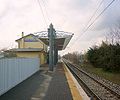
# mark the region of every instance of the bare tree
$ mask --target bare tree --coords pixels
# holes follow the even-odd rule
[[[7,48],[1,48],[0,51],[1,53],[9,49]]]
[[[1,54],[5,56],[4,57],[10,58],[11,57],[17,57],[17,56],[14,51],[11,51],[7,48],[1,48],[0,51]]]
[[[120,44],[120,21],[118,21],[118,25],[117,23],[114,27],[110,28],[110,30],[108,34],[107,33],[107,38],[110,43],[112,44],[116,44],[116,43]]]
[[[80,53],[76,51],[72,53],[69,53],[63,56],[65,58],[69,60],[74,63],[79,64],[80,57]]]

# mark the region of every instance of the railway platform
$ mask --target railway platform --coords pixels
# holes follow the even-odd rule
[[[15,87],[10,90],[6,93],[1,96],[0,95],[0,100],[89,100],[89,98],[84,92],[81,87],[79,87],[76,81],[69,71],[62,62],[59,62],[55,67],[54,71],[52,72],[48,71],[48,65],[43,65],[39,71],[32,76]]]

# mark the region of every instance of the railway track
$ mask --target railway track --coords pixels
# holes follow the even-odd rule
[[[97,100],[120,100],[120,96],[119,92],[114,91],[114,89],[111,89],[111,88],[100,81],[99,81],[96,79],[91,75],[90,75],[86,72],[82,70],[78,67],[74,65],[67,61],[68,60],[63,59],[63,61],[67,66],[76,78],[77,78],[78,82],[80,82],[80,85],[81,83],[84,90],[85,90],[90,97],[94,100],[94,99]]]

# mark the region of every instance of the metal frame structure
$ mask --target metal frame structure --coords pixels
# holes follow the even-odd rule
[[[49,70],[52,71],[53,71],[54,65],[57,63],[58,59],[58,50],[64,50],[68,44],[71,39],[73,35],[74,34],[69,32],[59,31],[54,29],[52,24],[51,23],[48,29],[48,31],[43,31],[34,33],[34,35],[47,45],[49,46]]]
[[[59,43],[57,44],[62,46],[62,48],[57,50],[64,50],[68,44],[74,34],[69,32],[59,31],[57,30],[55,31],[56,35],[55,39],[61,41],[65,42],[61,44],[60,45]],[[48,41],[48,37],[49,39],[48,35],[48,31],[40,31],[42,32],[37,32],[33,34],[36,36],[41,40],[43,39],[47,41]],[[48,43],[45,45],[50,45]]]
[[[56,30],[55,33],[56,31],[56,38],[65,38],[73,35],[73,33],[69,32],[60,31]],[[42,31],[40,32],[36,32],[33,34],[39,38],[48,38],[48,31]]]

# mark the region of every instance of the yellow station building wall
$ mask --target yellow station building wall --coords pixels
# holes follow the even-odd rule
[[[17,54],[16,55],[19,57],[39,57],[40,59],[40,64],[42,64],[46,63],[47,59],[46,57],[47,53],[47,48],[48,46],[43,43],[43,42],[38,39],[36,39],[33,35],[29,35],[24,37],[20,39],[19,38],[16,42],[18,43],[18,48],[24,48],[22,49],[27,48],[39,48],[44,50],[40,51],[30,51],[32,52],[28,51],[21,51],[20,53],[20,51],[15,53]]]
[[[46,54],[41,52],[16,52],[17,57],[21,57],[32,58],[38,57],[40,60],[40,65],[46,63],[46,59],[44,58],[46,58]]]
[[[39,42],[26,42],[22,43],[22,41],[18,41],[18,48],[43,48],[44,46],[44,44]]]

